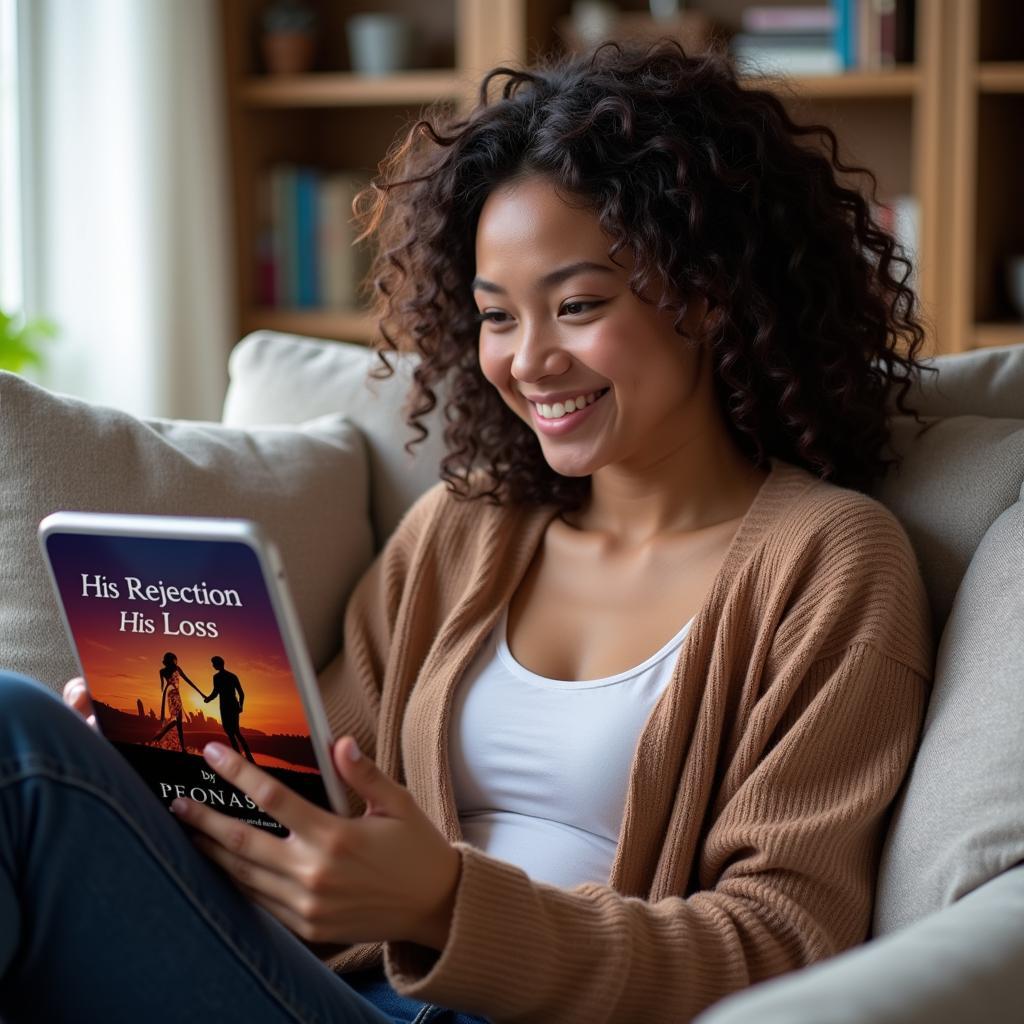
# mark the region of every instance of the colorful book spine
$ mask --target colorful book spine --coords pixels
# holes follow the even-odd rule
[[[875,13],[878,26],[877,30],[878,40],[878,62],[880,66],[889,67],[896,63],[896,0],[874,0]]]
[[[320,305],[318,233],[318,206],[319,172],[310,167],[299,168],[293,180],[295,217],[296,262],[295,283],[295,305],[302,308],[312,308]]]
[[[366,270],[365,245],[354,246],[353,241],[357,232],[353,219],[352,205],[355,195],[366,182],[363,176],[345,172],[326,175],[321,182],[319,213],[320,294],[324,307],[339,309],[352,309],[358,305],[358,287]]]
[[[831,7],[822,5],[810,7],[793,5],[783,6],[766,6],[756,5],[746,8],[741,14],[741,24],[744,32],[767,34],[781,32],[835,32],[836,11]]]
[[[897,16],[899,12],[896,0],[861,0],[858,10],[858,34],[859,66],[870,69],[875,69],[893,66],[899,60],[907,60],[906,56],[899,53]]]
[[[274,242],[272,187],[270,175],[262,175],[257,182],[257,200],[255,286],[256,302],[263,306],[273,307],[278,304]]]
[[[830,0],[835,13],[835,26],[834,43],[839,59],[840,64],[843,69],[850,69],[857,66],[857,11],[858,3],[864,0]]]
[[[276,306],[293,308],[298,302],[297,222],[295,206],[296,189],[295,185],[296,167],[286,164],[273,166],[270,172],[272,223],[272,247],[274,270]]]

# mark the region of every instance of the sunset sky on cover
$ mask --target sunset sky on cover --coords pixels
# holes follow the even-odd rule
[[[212,693],[212,655],[223,657],[226,669],[237,675],[245,695],[241,727],[273,733],[310,735],[255,554],[245,543],[100,536],[67,533],[50,535],[47,545],[87,682],[94,697],[116,708],[136,715],[138,698],[159,717],[161,700],[160,670],[164,652],[176,653],[179,666],[205,695]],[[188,587],[204,582],[208,590],[237,590],[242,607],[150,601],[129,598],[125,577],[138,577],[143,588],[162,580],[165,586]],[[207,703],[182,679],[180,692],[185,713],[200,711],[220,722],[219,698]],[[180,628],[181,620],[214,623],[218,637],[165,635],[164,612],[170,629]],[[122,628],[122,613],[137,612],[155,625],[152,634]],[[119,590],[118,598],[97,596],[96,575]],[[83,573],[91,584],[88,596],[83,596]]]

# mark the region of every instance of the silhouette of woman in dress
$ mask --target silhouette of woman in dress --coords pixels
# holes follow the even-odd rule
[[[162,693],[160,721],[165,721],[165,703],[167,712],[171,717],[171,721],[148,742],[158,742],[167,732],[176,726],[182,752],[186,751],[182,722],[183,712],[179,687],[180,680],[184,679],[206,701],[206,696],[191,680],[179,665],[175,653],[169,652],[163,656],[163,665],[159,671]]]

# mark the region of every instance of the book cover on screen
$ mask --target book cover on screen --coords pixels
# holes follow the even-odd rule
[[[92,693],[99,729],[125,757],[165,805],[183,795],[283,837],[288,831],[241,791],[216,774],[201,756],[205,743],[216,740],[232,748],[318,806],[331,809],[317,764],[301,699],[254,549],[239,541],[54,533],[47,538],[47,549],[85,679]]]

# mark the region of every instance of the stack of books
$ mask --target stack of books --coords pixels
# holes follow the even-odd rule
[[[756,5],[745,8],[742,15],[742,30],[731,40],[731,49],[739,70],[753,74],[830,74],[852,69],[875,69],[913,60],[914,0],[831,0],[830,4],[817,6],[779,5]]]
[[[352,245],[357,232],[353,222],[352,203],[355,194],[368,182],[365,176],[347,172],[326,172],[315,167],[282,164],[271,167],[259,181],[259,212],[257,240],[257,300],[263,306],[287,308],[355,309],[359,304],[358,287],[368,268],[369,259],[366,245]]]

